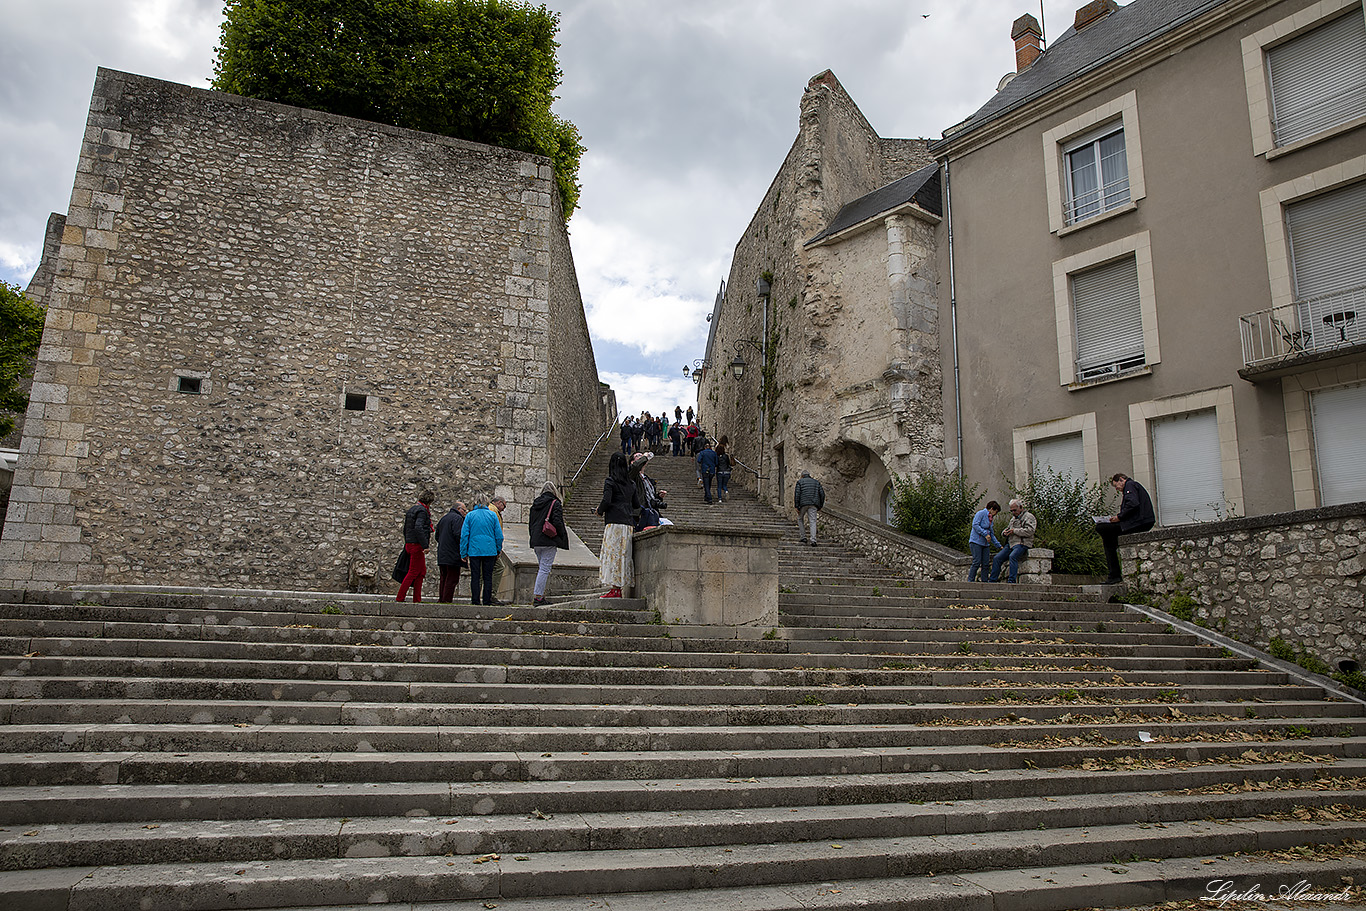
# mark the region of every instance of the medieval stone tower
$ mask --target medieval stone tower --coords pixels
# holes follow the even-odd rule
[[[782,504],[801,468],[820,474],[837,501],[865,516],[883,518],[891,474],[944,469],[944,428],[937,292],[936,231],[941,220],[939,174],[924,140],[879,138],[832,72],[813,77],[802,95],[798,136],[734,252],[729,281],[715,313],[700,398],[708,429],[732,437],[733,451],[767,478],[765,497]],[[738,379],[728,367],[738,357],[748,365]],[[768,295],[758,293],[757,280],[765,279]]]
[[[0,556],[0,586],[43,587],[96,582],[341,589],[351,553],[397,550],[402,513],[422,486],[435,488],[438,508],[483,491],[506,495],[514,523],[544,482],[570,472],[605,424],[603,401],[550,162],[534,155],[237,97],[102,69],[98,72],[70,204],[44,301],[49,309]]]

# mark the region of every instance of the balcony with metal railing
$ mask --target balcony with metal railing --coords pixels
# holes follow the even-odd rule
[[[1316,363],[1328,357],[1345,354],[1359,346],[1366,346],[1366,284],[1355,287],[1262,310],[1238,317],[1244,364],[1243,376],[1250,379],[1249,372],[1262,375],[1275,368]]]

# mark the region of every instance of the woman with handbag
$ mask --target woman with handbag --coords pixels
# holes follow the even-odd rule
[[[630,477],[628,461],[622,453],[613,452],[609,461],[608,475],[605,481],[603,498],[595,512],[605,518],[600,560],[600,580],[610,588],[603,598],[622,598],[624,589],[631,587],[633,580],[632,537],[635,508],[640,505],[635,486]]]
[[[530,508],[529,521],[529,542],[538,560],[538,570],[533,589],[533,606],[546,603],[545,592],[548,580],[558,549],[568,549],[569,545],[567,528],[564,523],[562,505],[556,486],[548,481]]]

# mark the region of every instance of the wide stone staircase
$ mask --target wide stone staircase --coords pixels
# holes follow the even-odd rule
[[[680,523],[764,521],[783,526],[780,630],[748,639],[655,622],[647,603],[568,596],[542,608],[398,603],[364,596],[101,590],[0,595],[0,909],[444,908],[793,911],[808,908],[1015,911],[1127,906],[1201,897],[1215,880],[1271,893],[1302,880],[1327,893],[1366,881],[1366,717],[1362,707],[1068,588],[912,582],[836,547],[800,547],[793,524],[746,495],[709,508],[658,459],[652,473],[674,485],[670,511]]]

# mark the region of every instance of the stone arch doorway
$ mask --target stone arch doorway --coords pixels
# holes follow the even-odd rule
[[[846,509],[880,523],[887,521],[887,496],[891,481],[890,473],[877,453],[863,444],[850,440],[841,440],[832,453],[831,464],[840,484],[840,501]]]

